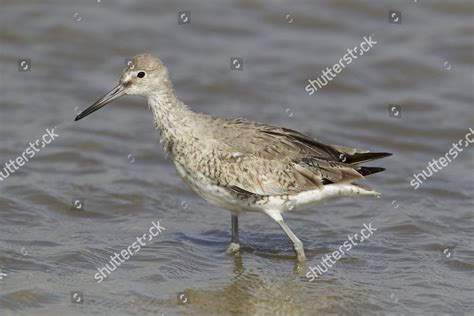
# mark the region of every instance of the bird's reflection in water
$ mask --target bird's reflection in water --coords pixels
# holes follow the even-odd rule
[[[349,302],[356,300],[367,300],[367,290],[361,289],[353,289],[344,284],[329,277],[311,283],[303,274],[306,268],[299,266],[295,257],[293,267],[285,270],[281,268],[282,260],[268,260],[269,255],[260,256],[259,264],[245,260],[245,246],[242,252],[233,256],[232,275],[228,282],[220,287],[207,289],[193,289],[188,291],[192,307],[193,313],[209,315],[208,314],[224,315],[233,314],[258,315],[311,315],[321,313],[352,313],[357,311],[348,309]],[[315,304],[308,304],[311,300]],[[283,273],[277,271],[289,271]]]

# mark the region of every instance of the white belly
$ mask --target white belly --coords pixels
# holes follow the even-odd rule
[[[189,173],[183,166],[176,162],[175,161],[175,166],[179,174],[183,179],[191,188],[194,191],[207,201],[212,204],[218,207],[226,209],[235,212],[246,211],[242,201],[237,199],[226,190],[225,188],[215,185],[210,179],[198,172],[193,173]]]
[[[227,189],[216,185],[208,178],[200,173],[190,173],[181,165],[175,162],[176,169],[185,182],[197,193],[203,198],[214,205],[237,213],[244,211],[263,212],[271,210],[282,212],[304,209],[325,200],[336,197],[351,196],[378,196],[379,193],[371,190],[367,190],[358,186],[347,183],[332,184],[326,185],[321,189],[306,191],[292,195],[287,195],[265,196],[260,199],[250,198],[246,199],[238,198],[235,194],[231,194]]]

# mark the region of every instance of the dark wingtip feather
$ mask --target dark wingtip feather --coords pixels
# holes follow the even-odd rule
[[[377,167],[360,167],[360,168],[356,170],[362,175],[365,176],[381,172],[386,170],[385,168]]]
[[[392,155],[392,153],[375,153],[369,152],[367,153],[358,153],[351,155],[346,156],[346,160],[345,163],[350,164],[358,164],[367,162],[387,157]]]

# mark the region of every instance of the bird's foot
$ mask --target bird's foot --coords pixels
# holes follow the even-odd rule
[[[232,242],[231,242],[227,248],[226,253],[229,255],[233,255],[238,253],[240,248],[240,244]]]

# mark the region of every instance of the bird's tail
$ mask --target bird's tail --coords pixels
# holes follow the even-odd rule
[[[352,186],[355,188],[358,195],[368,196],[372,196],[377,197],[381,195],[380,193],[367,186],[355,183],[352,183]]]

